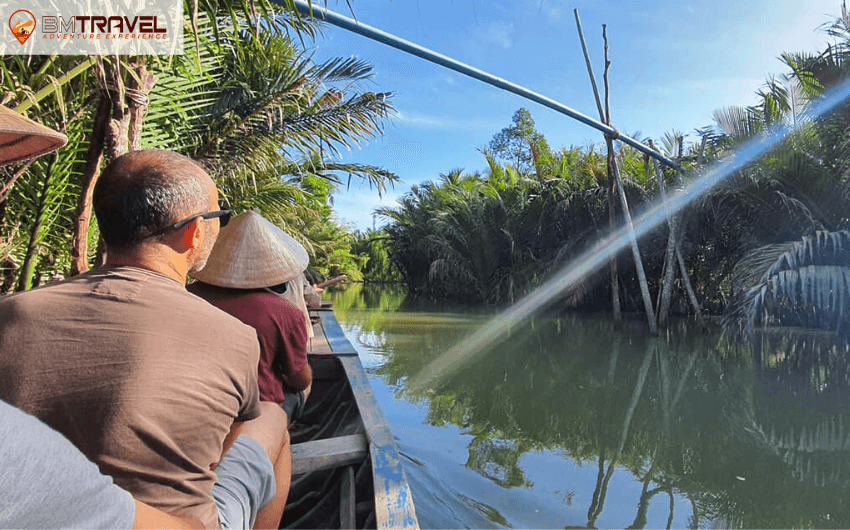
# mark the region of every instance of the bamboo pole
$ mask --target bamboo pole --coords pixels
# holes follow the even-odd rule
[[[665,255],[664,272],[660,299],[658,309],[658,324],[662,326],[666,326],[669,316],[669,309],[671,301],[676,272],[675,256],[679,225],[678,220],[678,214],[673,214],[668,219],[668,241]],[[661,200],[666,201],[667,195],[662,171],[656,160],[652,160]],[[654,145],[651,139],[648,141],[649,146],[654,149]]]
[[[623,142],[671,167],[679,168],[676,163],[662,154],[652,150],[640,142],[620,132],[611,126],[599,122],[580,112],[547,97],[478,69],[373,27],[343,16],[302,0],[272,0],[273,3],[286,7],[293,5],[301,14],[315,18],[439,65],[540,104],[612,136],[617,140]]]
[[[619,194],[620,201],[626,223],[635,264],[636,270],[647,317],[650,332],[654,335],[658,333],[653,306],[635,232],[618,166],[614,157],[613,144],[614,137],[606,133],[605,138],[608,151],[608,165],[609,183],[613,179]],[[609,125],[611,121],[610,114],[608,73],[610,65],[608,54],[607,27],[603,24],[603,33],[605,64],[603,79],[605,91],[605,105],[603,113],[598,90],[594,80],[592,85],[600,114],[600,118]],[[595,79],[587,51],[586,46],[582,45],[590,78]],[[574,8],[574,13],[577,23],[580,39],[584,41],[578,10]]]
[[[622,316],[621,304],[619,292],[619,279],[617,259],[616,255],[611,258],[609,264],[612,310],[614,320],[620,320]],[[598,95],[599,93],[592,67],[581,24],[577,8],[574,12],[580,40],[591,82],[600,119],[605,120],[605,113]],[[616,202],[614,197],[615,187],[615,183],[612,178],[612,174],[609,170],[608,175],[608,192],[607,194],[609,229],[612,234],[616,229]],[[612,151],[610,141],[606,136],[606,144],[608,147],[609,158]],[[609,165],[612,162],[608,160]]]
[[[610,145],[609,149],[612,153],[612,163],[611,167],[618,189],[623,213],[626,223],[638,278],[650,332],[653,336],[658,334],[655,313],[645,273],[634,227],[618,166],[613,158],[613,139],[609,139]],[[603,75],[606,96],[605,104],[607,120],[610,124],[610,120],[608,71],[611,63],[608,58],[608,46],[606,26],[603,24],[603,35],[605,55],[605,69]]]
[[[676,242],[676,254],[683,282],[690,301],[701,327],[705,330],[707,326],[701,311],[698,300],[690,280],[688,271],[683,256],[681,245],[684,234],[684,230],[680,228]],[[682,179],[682,170],[676,169],[676,193],[680,193],[685,188]],[[683,217],[684,213],[677,212],[680,227],[684,224]],[[679,137],[679,159],[681,157],[683,138]],[[703,138],[703,148],[705,144],[705,138]]]
[[[677,265],[687,294],[692,307],[701,326],[705,328],[706,324],[693,288],[681,250],[681,242],[683,234],[680,215],[676,213],[667,218],[670,228],[670,232],[665,260],[665,274],[662,298],[662,302],[659,308],[659,323],[666,324],[673,282],[675,277],[675,265]],[[662,201],[666,201],[666,193],[660,168],[655,160],[653,160],[654,169],[659,180],[659,188],[661,192]],[[682,189],[681,173],[677,172],[677,190]],[[667,296],[666,305],[664,299],[664,293],[668,293],[668,284],[670,292]],[[676,264],[672,264],[672,257],[675,257]]]

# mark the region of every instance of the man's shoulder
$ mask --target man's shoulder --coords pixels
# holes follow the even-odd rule
[[[257,290],[247,292],[239,296],[241,299],[259,307],[264,307],[289,312],[292,310],[299,311],[293,304],[281,296],[272,292],[266,291]]]
[[[203,321],[206,325],[213,326],[214,333],[224,333],[230,335],[243,337],[242,338],[256,343],[256,330],[238,318],[223,310],[204,298],[193,292],[189,291],[184,291],[186,295],[186,304],[191,305],[193,310],[198,316],[199,320]]]
[[[63,280],[28,290],[9,294],[0,297],[0,312],[11,311],[11,310],[24,311],[28,310],[39,311],[42,306],[52,306],[51,300],[54,296],[58,296],[69,290],[68,284],[70,280]]]
[[[256,293],[259,297],[258,299],[260,300],[269,307],[274,308],[280,315],[290,317],[301,316],[301,310],[290,301],[276,294],[267,292],[260,293]]]

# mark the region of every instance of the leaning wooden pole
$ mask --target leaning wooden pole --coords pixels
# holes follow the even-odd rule
[[[653,305],[651,298],[634,227],[618,166],[614,154],[613,143],[614,137],[606,133],[605,138],[608,151],[608,165],[609,184],[612,179],[618,191],[621,205],[626,223],[635,264],[650,331],[654,336],[658,333]],[[607,28],[603,24],[603,35],[605,59],[605,67],[603,77],[605,92],[605,104],[604,111],[595,81],[592,81],[592,85],[600,114],[600,119],[610,126],[611,121],[610,112],[608,74],[610,63],[608,56]],[[593,80],[594,76],[591,63],[588,56],[586,46],[583,45],[589,76]],[[575,8],[574,12],[580,37],[584,41],[578,10]],[[608,196],[612,195],[611,189]]]
[[[606,117],[601,101],[598,95],[599,93],[592,67],[577,8],[574,12],[579,36],[596,102],[600,119],[605,122]],[[619,278],[616,254],[609,262],[612,310],[614,320],[620,320],[622,311],[619,293]],[[616,214],[615,185],[612,172],[608,170],[608,188],[607,192],[609,227],[610,233],[614,233],[616,229]],[[606,144],[608,148],[608,161],[609,167],[613,160],[612,141],[606,135]]]
[[[671,258],[675,256],[685,289],[694,312],[701,326],[705,328],[706,324],[703,316],[684,261],[681,249],[682,232],[680,215],[676,213],[669,218],[670,230],[668,241],[667,257],[668,261],[665,265],[667,274],[664,281],[664,290],[668,290],[668,282],[671,290],[675,274],[675,269]],[[661,174],[661,169],[653,159],[654,168],[659,180],[659,184],[662,196],[662,201],[666,201],[666,195]],[[667,311],[667,307],[659,310],[659,321],[666,323],[666,316],[662,316]],[[682,189],[681,178],[681,173],[677,173],[677,190]],[[654,147],[650,139],[650,147]],[[672,252],[669,246],[673,245]],[[662,296],[662,306],[664,305]],[[667,303],[669,308],[669,298]]]
[[[74,237],[71,249],[71,266],[70,275],[73,276],[89,270],[87,258],[88,250],[88,236],[91,219],[93,190],[99,176],[105,143],[105,131],[108,123],[112,105],[108,94],[104,91],[101,95],[92,126],[92,132],[87,153],[80,194],[74,228]]]
[[[675,258],[679,224],[678,214],[673,214],[668,219],[668,241],[665,256],[664,269],[664,274],[660,299],[658,309],[658,324],[662,326],[666,325],[669,315],[669,309],[672,297],[673,286],[675,279],[676,267]],[[657,161],[653,160],[652,161],[662,202],[666,200],[667,196],[664,182],[663,173]],[[650,139],[648,145],[654,149],[654,145]]]

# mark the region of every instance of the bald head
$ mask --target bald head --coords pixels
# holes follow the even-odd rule
[[[94,191],[93,204],[101,233],[109,249],[130,249],[156,232],[190,215],[207,210],[211,200],[210,193],[211,179],[199,165],[185,156],[170,152],[155,150],[132,151],[111,161],[99,179]]]

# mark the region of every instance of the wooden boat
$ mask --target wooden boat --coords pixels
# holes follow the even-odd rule
[[[293,478],[281,528],[392,528],[419,529],[410,490],[402,466],[397,446],[375,397],[357,353],[346,338],[330,306],[311,312],[315,335],[308,346],[308,356],[313,372],[313,387],[303,415],[290,429],[293,457]]]

